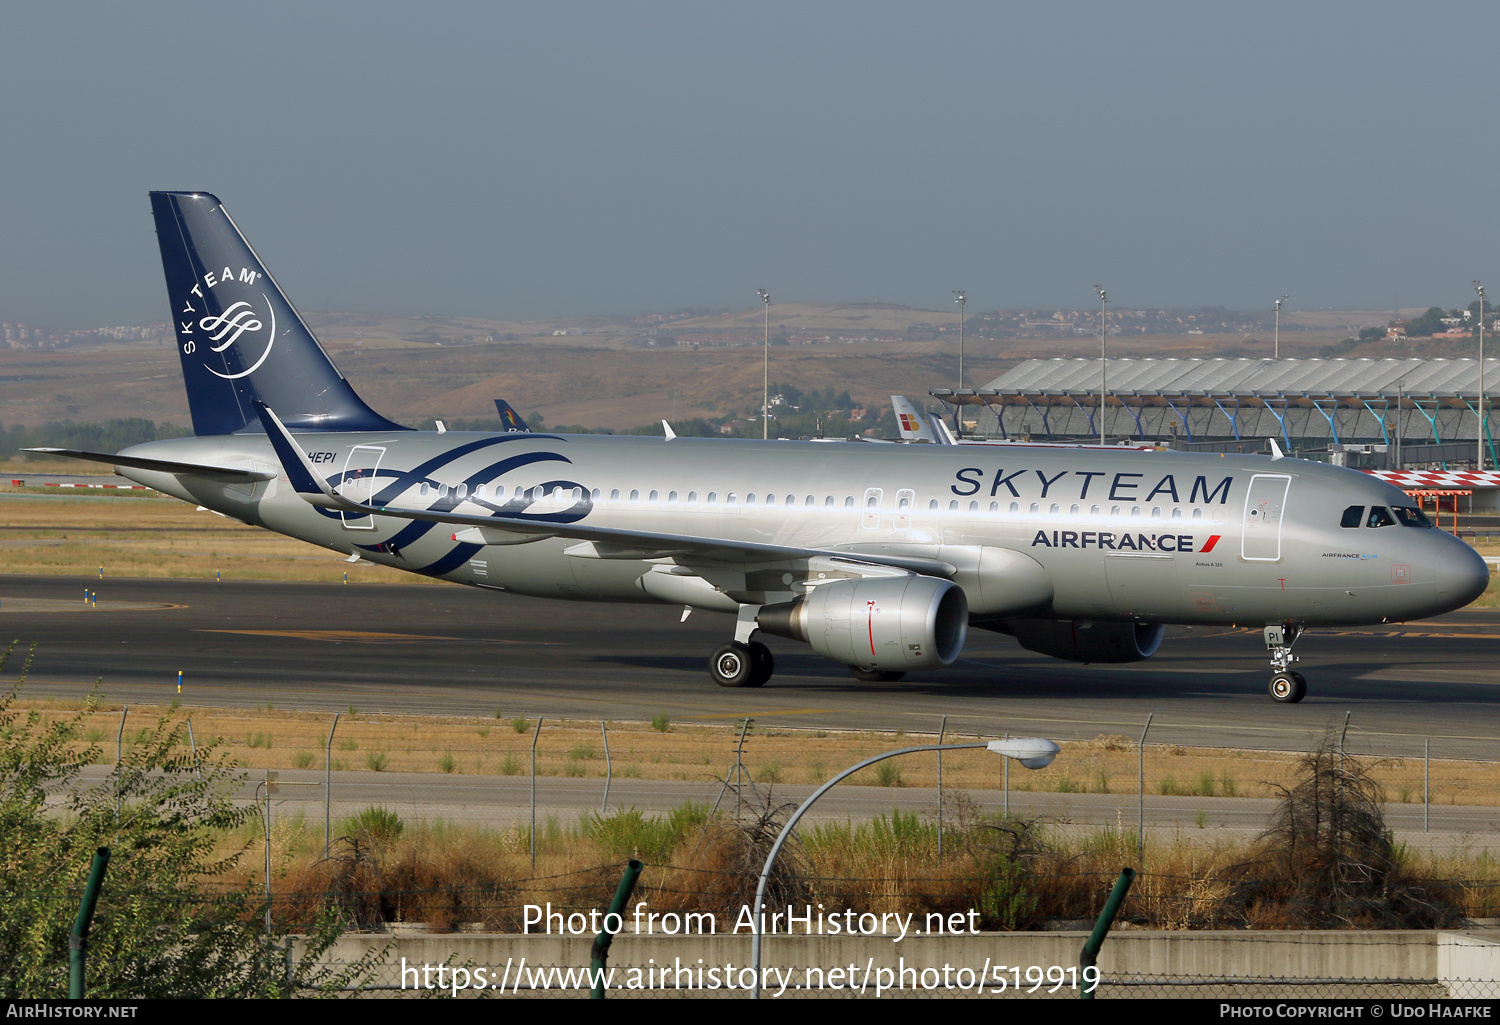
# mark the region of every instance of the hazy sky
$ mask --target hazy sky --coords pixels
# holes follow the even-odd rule
[[[1493,3],[654,3],[0,3],[0,318],[74,327],[165,320],[168,310],[145,193],[156,187],[216,192],[295,301],[304,308],[518,318],[679,308],[753,308],[759,286],[779,301],[882,301],[949,310],[951,288],[968,288],[971,309],[1091,306],[1095,281],[1120,305],[1265,307],[1286,291],[1293,309],[1467,304],[1472,278],[1500,279],[1493,197],[1497,168],[1500,6]]]

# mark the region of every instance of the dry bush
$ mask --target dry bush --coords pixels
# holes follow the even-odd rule
[[[1453,926],[1460,921],[1461,892],[1452,884],[1418,878],[1404,868],[1382,814],[1383,793],[1365,761],[1340,753],[1336,739],[1330,733],[1317,749],[1299,760],[1296,778],[1290,786],[1276,786],[1282,800],[1267,831],[1253,845],[1249,859],[1227,870],[1224,877],[1234,883],[1221,908],[1223,919],[1257,928],[1425,928]]]

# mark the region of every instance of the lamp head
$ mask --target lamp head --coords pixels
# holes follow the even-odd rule
[[[757,292],[759,296],[765,303],[769,304],[770,299],[770,295],[768,291],[764,289],[758,289]]]
[[[988,751],[1016,759],[1027,769],[1039,769],[1051,764],[1061,749],[1057,744],[1044,738],[1016,738],[1012,739],[991,741],[987,745]]]

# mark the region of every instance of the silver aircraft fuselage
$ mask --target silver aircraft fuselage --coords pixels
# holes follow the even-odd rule
[[[1363,473],[1298,459],[1090,448],[908,446],[616,436],[393,431],[386,433],[301,433],[294,439],[329,485],[362,503],[484,516],[492,513],[622,529],[941,561],[955,567],[974,622],[1026,617],[1161,623],[1346,625],[1408,620],[1444,613],[1472,600],[1489,577],[1472,548],[1445,532],[1369,514],[1413,505],[1400,490]],[[119,467],[129,478],[234,518],[368,561],[473,586],[559,599],[669,603],[719,611],[789,600],[809,571],[802,565],[717,564],[708,558],[623,550],[562,537],[502,539],[475,528],[318,508],[292,490],[266,435],[248,433],[158,441],[126,449],[125,455],[275,472],[276,480],[226,484],[174,473]],[[1356,526],[1340,526],[1351,507],[1361,507]]]

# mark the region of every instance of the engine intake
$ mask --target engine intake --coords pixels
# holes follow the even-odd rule
[[[1164,626],[1160,624],[1104,621],[1017,619],[1005,623],[1008,630],[1024,648],[1053,657],[1085,663],[1125,663],[1143,660],[1156,654],[1164,635]]]
[[[878,577],[844,580],[819,585],[802,598],[761,608],[756,623],[765,632],[806,642],[820,654],[837,661],[867,669],[904,670],[939,668],[953,664],[962,649],[968,627],[968,607],[963,589],[948,579],[916,575],[901,577]]]

